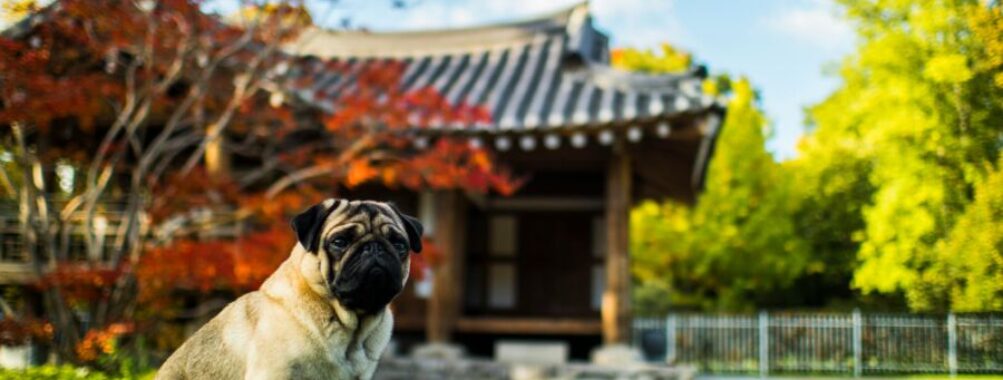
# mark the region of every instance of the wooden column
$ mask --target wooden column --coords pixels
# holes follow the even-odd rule
[[[426,321],[427,340],[431,343],[446,343],[450,341],[452,333],[462,309],[464,256],[466,231],[466,201],[460,191],[440,191],[434,195],[435,227],[433,242],[439,250],[438,266],[434,267],[433,290],[428,302]]]
[[[631,319],[631,288],[629,254],[629,214],[631,202],[631,168],[629,156],[621,149],[615,149],[607,169],[605,216],[607,236],[606,263],[606,287],[603,295],[601,311],[604,343],[608,345],[629,343]]]
[[[225,140],[223,136],[219,136],[218,138],[210,140],[206,145],[206,149],[204,153],[204,160],[206,167],[207,173],[212,176],[228,176],[230,173],[230,158],[225,149]]]

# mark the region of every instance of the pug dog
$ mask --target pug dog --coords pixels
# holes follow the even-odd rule
[[[329,199],[297,215],[291,223],[298,241],[290,255],[257,291],[246,294],[230,304],[192,336],[168,358],[157,374],[156,379],[368,379],[372,377],[382,354],[391,337],[393,318],[388,305],[402,290],[408,278],[411,252],[421,252],[422,225],[416,218],[403,214],[390,203]]]

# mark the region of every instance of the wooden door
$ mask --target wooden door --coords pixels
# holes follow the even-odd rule
[[[521,314],[529,316],[562,317],[582,317],[595,316],[596,312],[591,306],[591,270],[594,260],[592,254],[592,221],[595,214],[586,212],[529,212],[519,214],[518,294],[518,308]]]

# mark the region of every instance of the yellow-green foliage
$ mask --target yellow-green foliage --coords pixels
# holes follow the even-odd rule
[[[930,283],[933,289],[945,293],[940,296],[950,299],[952,309],[962,311],[1003,310],[1003,158],[987,178],[976,185],[974,202],[970,204],[959,218],[946,239],[939,241],[936,249],[937,257],[933,266],[930,270],[923,272],[923,281]]]
[[[614,50],[612,53],[611,62],[613,66],[626,70],[656,74],[667,73],[678,73],[687,71],[691,67],[692,61],[691,55],[686,52],[675,48],[667,43],[662,43],[659,54],[648,49],[640,49],[630,48]]]
[[[0,19],[9,22],[15,22],[20,20],[39,8],[38,1],[34,0],[0,0]]]
[[[848,297],[883,308],[902,304],[919,311],[1003,311],[1003,114],[1003,9],[977,0],[843,0],[843,9],[858,33],[858,49],[841,63],[839,88],[826,99],[808,110],[809,131],[800,143],[798,157],[778,165],[764,150],[765,124],[746,81],[737,84],[709,171],[705,192],[693,208],[677,204],[643,204],[631,215],[637,309],[656,314],[669,307],[738,310],[761,306],[804,306],[813,296],[832,297],[838,306]],[[703,88],[710,93],[721,92],[719,82],[708,81]]]
[[[1003,7],[997,6],[992,7],[976,7],[971,14],[969,18],[969,22],[977,39],[983,44],[985,52],[985,58],[974,62],[978,69],[984,71],[988,72],[992,75],[997,86],[1003,87],[1003,38],[999,38],[1003,35]]]
[[[801,146],[800,166],[808,178],[824,178],[831,183],[852,183],[864,175],[874,189],[861,212],[865,225],[854,237],[861,243],[853,285],[865,292],[903,294],[910,307],[917,310],[1003,310],[1003,294],[998,290],[999,274],[970,274],[951,262],[991,263],[994,257],[998,263],[1001,245],[964,242],[968,238],[992,239],[1001,228],[997,218],[972,209],[975,186],[986,187],[1003,139],[1003,94],[993,81],[995,68],[977,64],[987,60],[987,48],[972,30],[971,15],[986,6],[976,1],[928,1],[843,1],[849,15],[857,25],[861,42],[857,53],[846,59],[840,72],[843,84],[836,92],[809,112],[816,128]],[[855,161],[859,170],[844,172],[840,178],[840,169]],[[805,186],[820,191],[826,190],[808,180]]]
[[[733,93],[714,157],[709,166],[705,192],[694,207],[673,203],[644,203],[631,214],[633,271],[638,284],[635,298],[639,309],[647,313],[660,313],[671,307],[678,309],[733,310],[754,308],[757,295],[769,293],[789,285],[803,271],[807,261],[807,254],[801,241],[795,237],[791,216],[795,203],[788,181],[764,146],[767,132],[766,120],[756,104],[755,93],[746,79],[733,83]]]
[[[107,380],[150,380],[155,376],[155,372],[150,372],[142,374],[115,376],[96,371],[91,369],[66,365],[61,366],[51,365],[46,365],[20,370],[0,369],[0,380]]]

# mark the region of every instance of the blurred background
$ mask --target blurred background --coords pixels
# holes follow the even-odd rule
[[[0,17],[0,378],[147,378],[182,341],[239,295],[255,290],[288,255],[295,242],[287,220],[300,211],[328,197],[392,201],[425,225],[425,252],[413,255],[410,282],[393,304],[396,332],[376,378],[654,378],[808,376],[1000,377],[1003,364],[1003,5],[993,0],[616,1],[428,0],[155,1],[5,0]]]

